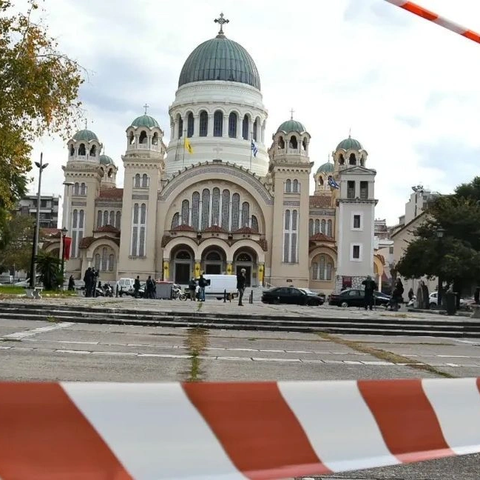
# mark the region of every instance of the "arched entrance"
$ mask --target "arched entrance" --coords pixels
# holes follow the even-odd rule
[[[206,249],[202,256],[203,272],[206,274],[223,274],[226,269],[226,256],[225,252],[221,249],[216,247],[213,247]]]
[[[187,285],[189,281],[193,274],[194,260],[193,252],[187,247],[182,246],[178,248],[173,257],[173,278],[175,283],[183,285]]]
[[[247,249],[242,249],[235,253],[234,258],[234,270],[235,274],[239,274],[243,267],[246,271],[246,286],[249,287],[253,286],[257,286],[258,282],[256,267],[256,253]]]

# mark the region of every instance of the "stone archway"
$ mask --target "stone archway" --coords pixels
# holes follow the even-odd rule
[[[203,251],[201,260],[202,266],[202,271],[206,274],[224,274],[226,270],[226,262],[227,258],[226,253],[221,247],[217,246],[210,246]]]
[[[171,257],[173,265],[172,272],[172,278],[175,283],[182,285],[187,285],[194,274],[194,253],[190,247],[186,245],[179,245],[174,250]]]
[[[237,276],[241,270],[244,269],[246,270],[246,287],[252,287],[258,286],[258,273],[257,268],[258,264],[258,260],[256,252],[252,249],[247,247],[242,247],[235,252],[233,257],[234,267],[234,272]]]

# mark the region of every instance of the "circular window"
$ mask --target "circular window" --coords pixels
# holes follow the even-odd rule
[[[206,259],[206,260],[213,261],[221,261],[221,257],[219,253],[217,252],[211,252],[207,254]]]
[[[239,262],[251,262],[252,260],[251,256],[247,253],[240,253],[237,257],[236,261]]]

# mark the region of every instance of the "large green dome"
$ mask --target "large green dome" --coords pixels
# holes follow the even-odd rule
[[[136,127],[144,127],[151,128],[155,127],[160,128],[160,127],[157,121],[152,117],[146,114],[143,115],[138,117],[132,122],[131,126]]]
[[[326,163],[325,163],[318,168],[317,173],[331,173],[334,171],[334,167],[333,163],[328,162]]]
[[[301,133],[306,132],[306,129],[302,123],[298,121],[291,119],[289,120],[284,122],[278,127],[277,132],[283,132],[287,134],[292,132],[296,132]]]
[[[342,149],[345,150],[353,149],[354,150],[362,150],[363,148],[361,144],[358,140],[354,139],[349,136],[349,138],[345,139],[339,143],[336,150]]]
[[[98,138],[96,134],[92,131],[87,129],[84,129],[79,131],[73,136],[74,141],[75,140],[80,141],[85,141],[87,142],[92,141],[98,141]]]
[[[110,157],[104,154],[101,154],[99,158],[100,164],[105,165],[114,165],[113,159]]]
[[[260,81],[260,77],[256,66],[252,58],[249,54],[242,46],[235,42],[226,38],[223,34],[219,34],[218,36],[199,45],[188,57],[181,71],[178,84],[179,88],[183,85],[195,82],[216,80],[237,82],[250,85],[260,90],[261,86]]]

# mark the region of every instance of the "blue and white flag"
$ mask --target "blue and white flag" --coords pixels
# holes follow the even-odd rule
[[[251,142],[251,149],[254,157],[256,157],[257,153],[258,153],[258,149],[255,144],[253,140]]]
[[[331,187],[335,189],[339,189],[340,187],[333,177],[332,176],[328,176],[328,185]]]

